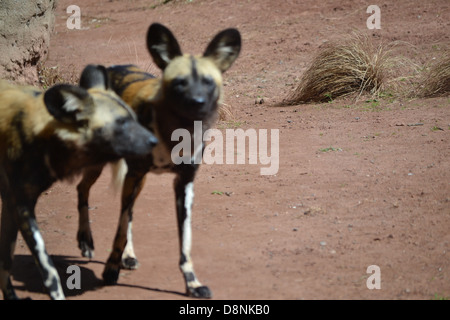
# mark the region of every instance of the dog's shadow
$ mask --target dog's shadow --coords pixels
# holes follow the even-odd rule
[[[90,291],[94,291],[105,287],[103,280],[97,277],[95,274],[87,265],[92,263],[105,264],[103,262],[92,260],[83,260],[76,257],[56,255],[52,255],[51,258],[59,274],[64,293],[66,297],[72,297],[81,295],[86,292]],[[12,270],[12,276],[16,283],[14,289],[36,293],[47,293],[43,285],[42,278],[32,256],[30,255],[15,255]],[[185,293],[136,285],[118,283],[117,286],[128,287],[138,289],[147,290],[160,293],[165,293],[186,296]],[[71,266],[78,266],[78,268],[72,269]]]

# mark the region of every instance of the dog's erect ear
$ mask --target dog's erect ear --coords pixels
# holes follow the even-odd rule
[[[241,37],[239,31],[232,28],[224,30],[216,35],[210,43],[204,53],[204,57],[207,57],[213,60],[217,67],[223,72],[230,68],[233,63],[239,55],[241,48]]]
[[[147,35],[147,47],[156,65],[163,71],[173,58],[183,55],[177,40],[169,29],[162,25],[157,23],[154,23],[149,27]]]
[[[109,79],[106,68],[101,65],[87,65],[83,71],[80,78],[80,87],[81,87],[87,90],[91,88],[99,88],[105,90],[111,88]]]
[[[79,123],[86,120],[85,114],[89,113],[88,109],[93,107],[94,103],[93,99],[85,89],[77,86],[62,84],[64,85],[55,85],[44,93],[44,102],[50,114],[56,119],[62,122],[70,124]]]

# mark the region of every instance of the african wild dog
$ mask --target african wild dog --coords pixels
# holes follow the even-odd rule
[[[121,203],[121,212],[118,229],[114,240],[113,249],[103,273],[104,282],[111,285],[117,282],[120,266],[131,269],[136,268],[137,262],[132,245],[131,226],[134,203],[144,185],[146,174],[150,172],[158,173],[167,172],[175,173],[174,187],[175,191],[180,248],[180,268],[185,278],[187,294],[191,296],[207,298],[212,296],[209,288],[201,284],[195,275],[190,255],[191,245],[191,210],[193,202],[193,181],[199,166],[194,160],[204,149],[204,144],[197,150],[191,150],[191,163],[173,164],[171,157],[171,151],[177,142],[171,140],[171,133],[180,127],[189,130],[192,138],[194,129],[194,121],[201,121],[204,132],[214,123],[218,114],[218,106],[222,93],[222,75],[232,64],[240,53],[241,41],[239,32],[235,29],[228,29],[218,33],[210,43],[202,56],[183,55],[177,41],[169,29],[159,24],[151,24],[147,34],[147,45],[155,63],[163,72],[162,79],[157,79],[134,66],[115,66],[108,68],[114,90],[136,111],[139,121],[153,132],[159,140],[151,155],[137,159],[127,159],[128,170],[123,185]],[[83,255],[91,257],[93,250],[92,236],[89,228],[87,207],[89,190],[101,172],[101,167],[97,171],[93,170],[86,171],[78,188],[80,201],[79,210],[80,215],[79,244],[80,248],[84,248]]]
[[[44,243],[36,221],[35,206],[40,194],[58,180],[72,177],[75,174],[80,173],[83,167],[93,165],[103,165],[107,162],[116,161],[125,156],[141,156],[149,153],[157,141],[153,134],[137,122],[135,113],[109,88],[106,67],[90,65],[86,67],[81,76],[80,86],[66,85],[56,85],[44,92],[34,88],[14,86],[0,79],[0,188],[2,203],[0,241],[0,286],[5,299],[17,299],[10,279],[10,275],[17,233],[20,231],[37,264],[43,278],[44,285],[52,299],[63,299],[64,295],[57,271],[46,251]]]

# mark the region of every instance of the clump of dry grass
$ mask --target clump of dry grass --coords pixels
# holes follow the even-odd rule
[[[450,50],[447,50],[437,61],[424,71],[423,76],[419,84],[416,95],[423,98],[430,97],[434,97],[448,95],[450,94]]]
[[[320,52],[313,60],[308,69],[304,73],[296,90],[286,99],[281,103],[284,105],[290,105],[313,102],[327,102],[337,98],[350,95],[355,93],[359,95],[366,93],[373,95],[379,94],[385,87],[392,62],[390,56],[391,46],[381,44],[376,46],[372,43],[368,37],[356,34],[348,40],[341,43],[334,43],[329,45]]]
[[[234,115],[230,106],[224,103],[222,103],[219,107],[218,111],[219,117],[218,121],[223,121],[233,119],[235,119]]]
[[[72,64],[68,68],[69,71],[65,73],[62,73],[58,66],[48,67],[42,62],[37,63],[37,69],[39,85],[44,89],[50,88],[52,86],[56,84],[66,83],[67,84],[77,84],[79,81],[79,73],[75,72],[75,68]]]

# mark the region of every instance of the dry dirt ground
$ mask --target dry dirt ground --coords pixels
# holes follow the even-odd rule
[[[201,53],[216,32],[229,27],[239,28],[243,39],[243,49],[236,63],[225,75],[225,103],[233,114],[216,125],[220,129],[279,129],[279,170],[276,175],[260,176],[261,164],[202,165],[196,181],[193,223],[193,257],[198,278],[212,289],[214,299],[443,299],[450,295],[450,98],[402,99],[390,97],[377,101],[355,100],[274,108],[292,90],[311,59],[326,42],[339,39],[356,30],[376,39],[404,42],[405,53],[421,64],[438,55],[450,41],[450,3],[446,0],[414,1],[330,1],[292,0],[220,1],[201,0],[168,2],[133,0],[111,1],[59,0],[56,16],[56,31],[52,37],[47,66],[57,66],[61,72],[78,74],[87,63],[114,64],[136,64],[159,76],[145,48],[145,34],[151,22],[162,22],[173,31],[185,52]],[[151,175],[135,207],[134,241],[141,268],[134,271],[122,270],[118,286],[101,286],[101,273],[111,248],[119,213],[119,197],[110,191],[110,170],[106,170],[93,189],[91,217],[97,255],[91,261],[81,257],[76,243],[77,215],[76,181],[56,184],[40,198],[37,209],[38,220],[49,252],[53,257],[65,285],[67,266],[75,264],[81,268],[81,290],[65,290],[69,299],[186,299],[182,276],[178,269],[178,245],[171,175]],[[47,299],[28,249],[20,240],[17,246],[13,281],[21,297]],[[71,3],[81,7],[82,21],[81,30],[68,30],[66,9]],[[368,30],[366,9],[373,3],[381,8],[381,30]],[[366,269],[373,264],[380,268],[381,289],[368,289],[366,282],[370,275]],[[265,103],[254,104],[261,97]]]

